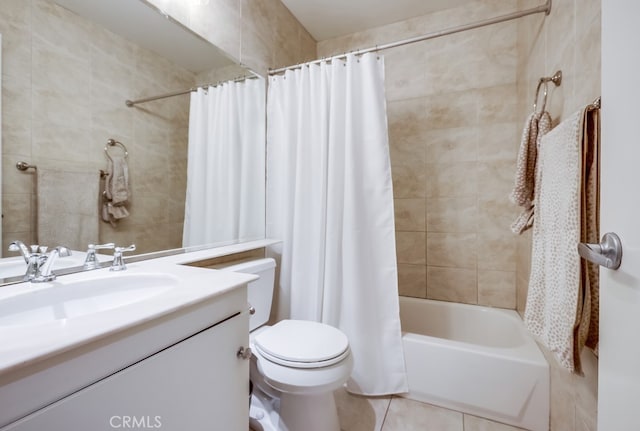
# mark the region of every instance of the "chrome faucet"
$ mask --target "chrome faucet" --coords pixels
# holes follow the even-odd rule
[[[52,273],[53,263],[58,256],[63,257],[70,256],[71,252],[68,248],[60,246],[56,248],[47,254],[48,247],[44,246],[34,245],[30,246],[31,251],[22,241],[12,241],[8,247],[8,251],[20,251],[27,265],[27,269],[23,278],[24,281],[41,282],[53,281],[57,277]]]
[[[85,269],[92,269],[99,268],[100,264],[96,256],[96,250],[103,249],[113,249],[115,245],[114,243],[108,243],[104,244],[98,245],[93,244],[89,244],[85,261],[83,267]]]
[[[16,240],[10,243],[8,250],[13,252],[18,251],[20,252],[27,265],[27,269],[23,278],[24,281],[29,281],[33,280],[38,272],[41,265],[41,258],[46,252],[47,247],[41,247],[37,245],[32,245],[28,247],[21,241]]]
[[[128,247],[114,247],[113,262],[111,268],[110,266],[110,271],[121,271],[126,270],[126,266],[123,259],[123,252],[136,250],[135,244],[133,244]]]
[[[34,278],[40,274],[40,268],[44,262],[46,254],[47,248],[46,246],[31,245],[31,251],[27,263],[27,269],[23,278],[24,281],[33,281]]]
[[[59,257],[66,257],[72,255],[71,250],[63,246],[59,246],[54,248],[51,252],[40,256],[40,265],[37,271],[35,277],[30,281],[35,282],[48,282],[52,281],[56,279],[56,275],[52,273],[53,265],[54,261]]]

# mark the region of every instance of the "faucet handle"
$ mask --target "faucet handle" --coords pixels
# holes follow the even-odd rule
[[[30,247],[31,251],[31,253],[38,253],[39,251],[40,246],[36,244],[35,245],[31,245]]]
[[[137,250],[136,249],[135,243],[127,247],[114,247],[113,262],[110,271],[119,271],[126,270],[126,266],[124,262],[122,254],[125,252]]]
[[[136,250],[136,246],[137,245],[133,244],[127,247],[115,247],[114,249],[115,253],[121,253],[130,251],[134,251]]]
[[[99,262],[96,256],[96,250],[101,249],[113,249],[115,245],[114,243],[108,243],[99,245],[93,244],[88,244],[88,248],[85,260],[83,267],[85,269],[94,269],[99,267]]]
[[[67,247],[63,246],[57,246],[51,251],[56,251],[59,257],[67,257],[72,255],[72,251]],[[46,252],[47,247],[44,247],[45,250],[42,252]]]
[[[15,240],[10,243],[8,247],[8,251],[13,252],[20,252],[25,262],[26,264],[27,262],[28,265],[31,254],[28,247],[21,241],[17,240]]]
[[[94,244],[89,244],[88,246],[88,250],[91,251],[93,250],[95,253],[95,250],[104,249],[114,249],[115,245],[114,243],[107,243],[98,245]]]

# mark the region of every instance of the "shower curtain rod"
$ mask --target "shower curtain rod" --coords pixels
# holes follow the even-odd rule
[[[436,38],[469,30],[495,24],[520,18],[529,15],[541,13],[550,14],[552,0],[547,0],[545,4],[529,9],[467,24],[429,33],[419,36],[369,48],[354,51],[349,54],[361,55],[366,53],[379,51]],[[337,59],[346,58],[347,53],[334,56],[272,70],[269,71],[269,75],[273,75],[284,72],[288,70],[297,69],[305,65],[316,64]]]
[[[259,77],[254,75],[244,76],[221,82],[205,84],[199,85],[188,89],[145,98],[134,100],[126,100],[125,103],[127,107],[132,107],[138,104],[172,97],[187,94],[200,88],[205,88],[216,87],[227,82],[241,82],[248,79],[256,79]]]

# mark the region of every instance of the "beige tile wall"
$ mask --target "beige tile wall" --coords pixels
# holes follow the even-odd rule
[[[556,124],[600,95],[600,0],[554,0],[552,13],[546,17],[538,16],[525,18],[518,21],[518,110],[520,118],[526,118],[531,108],[538,79],[561,69],[563,73],[562,86],[551,89],[548,101],[548,110]],[[551,429],[559,431],[592,431],[596,430],[597,404],[597,359],[590,351],[586,350],[581,354],[586,373],[584,377],[572,375],[559,367],[553,357],[544,351],[551,366]],[[531,255],[531,237],[529,232],[518,239],[516,263],[517,307],[519,312],[523,313],[526,299]],[[519,0],[520,7],[531,7],[539,3],[535,0]]]
[[[516,241],[508,226],[516,214],[507,197],[513,182],[515,151],[514,144],[519,138],[520,120],[516,109],[517,23],[511,22],[385,51],[387,105],[395,202],[400,295],[404,295],[509,308],[516,306]],[[510,12],[517,9],[516,0],[477,0],[464,7],[413,18],[405,21],[318,43],[318,55],[325,56],[402,39]]]

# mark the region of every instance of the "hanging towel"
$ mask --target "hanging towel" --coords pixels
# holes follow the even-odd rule
[[[102,211],[102,217],[103,221],[108,222],[115,227],[118,220],[129,216],[129,212],[125,206],[130,198],[129,179],[128,168],[125,155],[113,155],[109,157],[106,176],[105,177],[105,184],[104,199]]]
[[[540,138],[551,130],[551,119],[549,113],[545,111],[540,113],[534,112],[527,118],[523,132],[518,156],[515,180],[515,184],[510,196],[510,201],[524,208],[516,220],[512,223],[511,228],[512,232],[519,234],[530,228],[533,222],[534,207],[533,203],[534,197],[535,177],[536,163]]]
[[[64,245],[74,250],[86,250],[88,244],[97,242],[99,226],[98,217],[99,176],[98,172],[74,172],[41,168],[37,168],[37,191],[38,237],[37,242],[41,245],[52,247]]]
[[[592,147],[597,143],[595,126],[591,116],[595,113],[585,108],[571,115],[557,127],[541,138],[536,171],[534,203],[536,218],[533,228],[531,272],[525,314],[525,325],[556,357],[562,366],[573,372],[581,374],[580,352],[588,337],[595,291],[597,295],[597,281],[594,277],[593,271],[582,263],[576,250],[579,241],[597,234],[597,179],[598,175],[597,148]]]
[[[599,227],[600,223],[599,215],[600,197],[600,144],[599,140],[600,132],[600,110],[587,108],[583,124],[582,155],[583,175],[581,197],[581,242],[590,243],[598,243],[600,239]],[[591,349],[597,354],[599,338],[599,266],[594,263],[581,259],[581,278],[584,294],[583,320],[580,326],[580,346],[585,345]],[[579,351],[575,353],[579,356]]]

